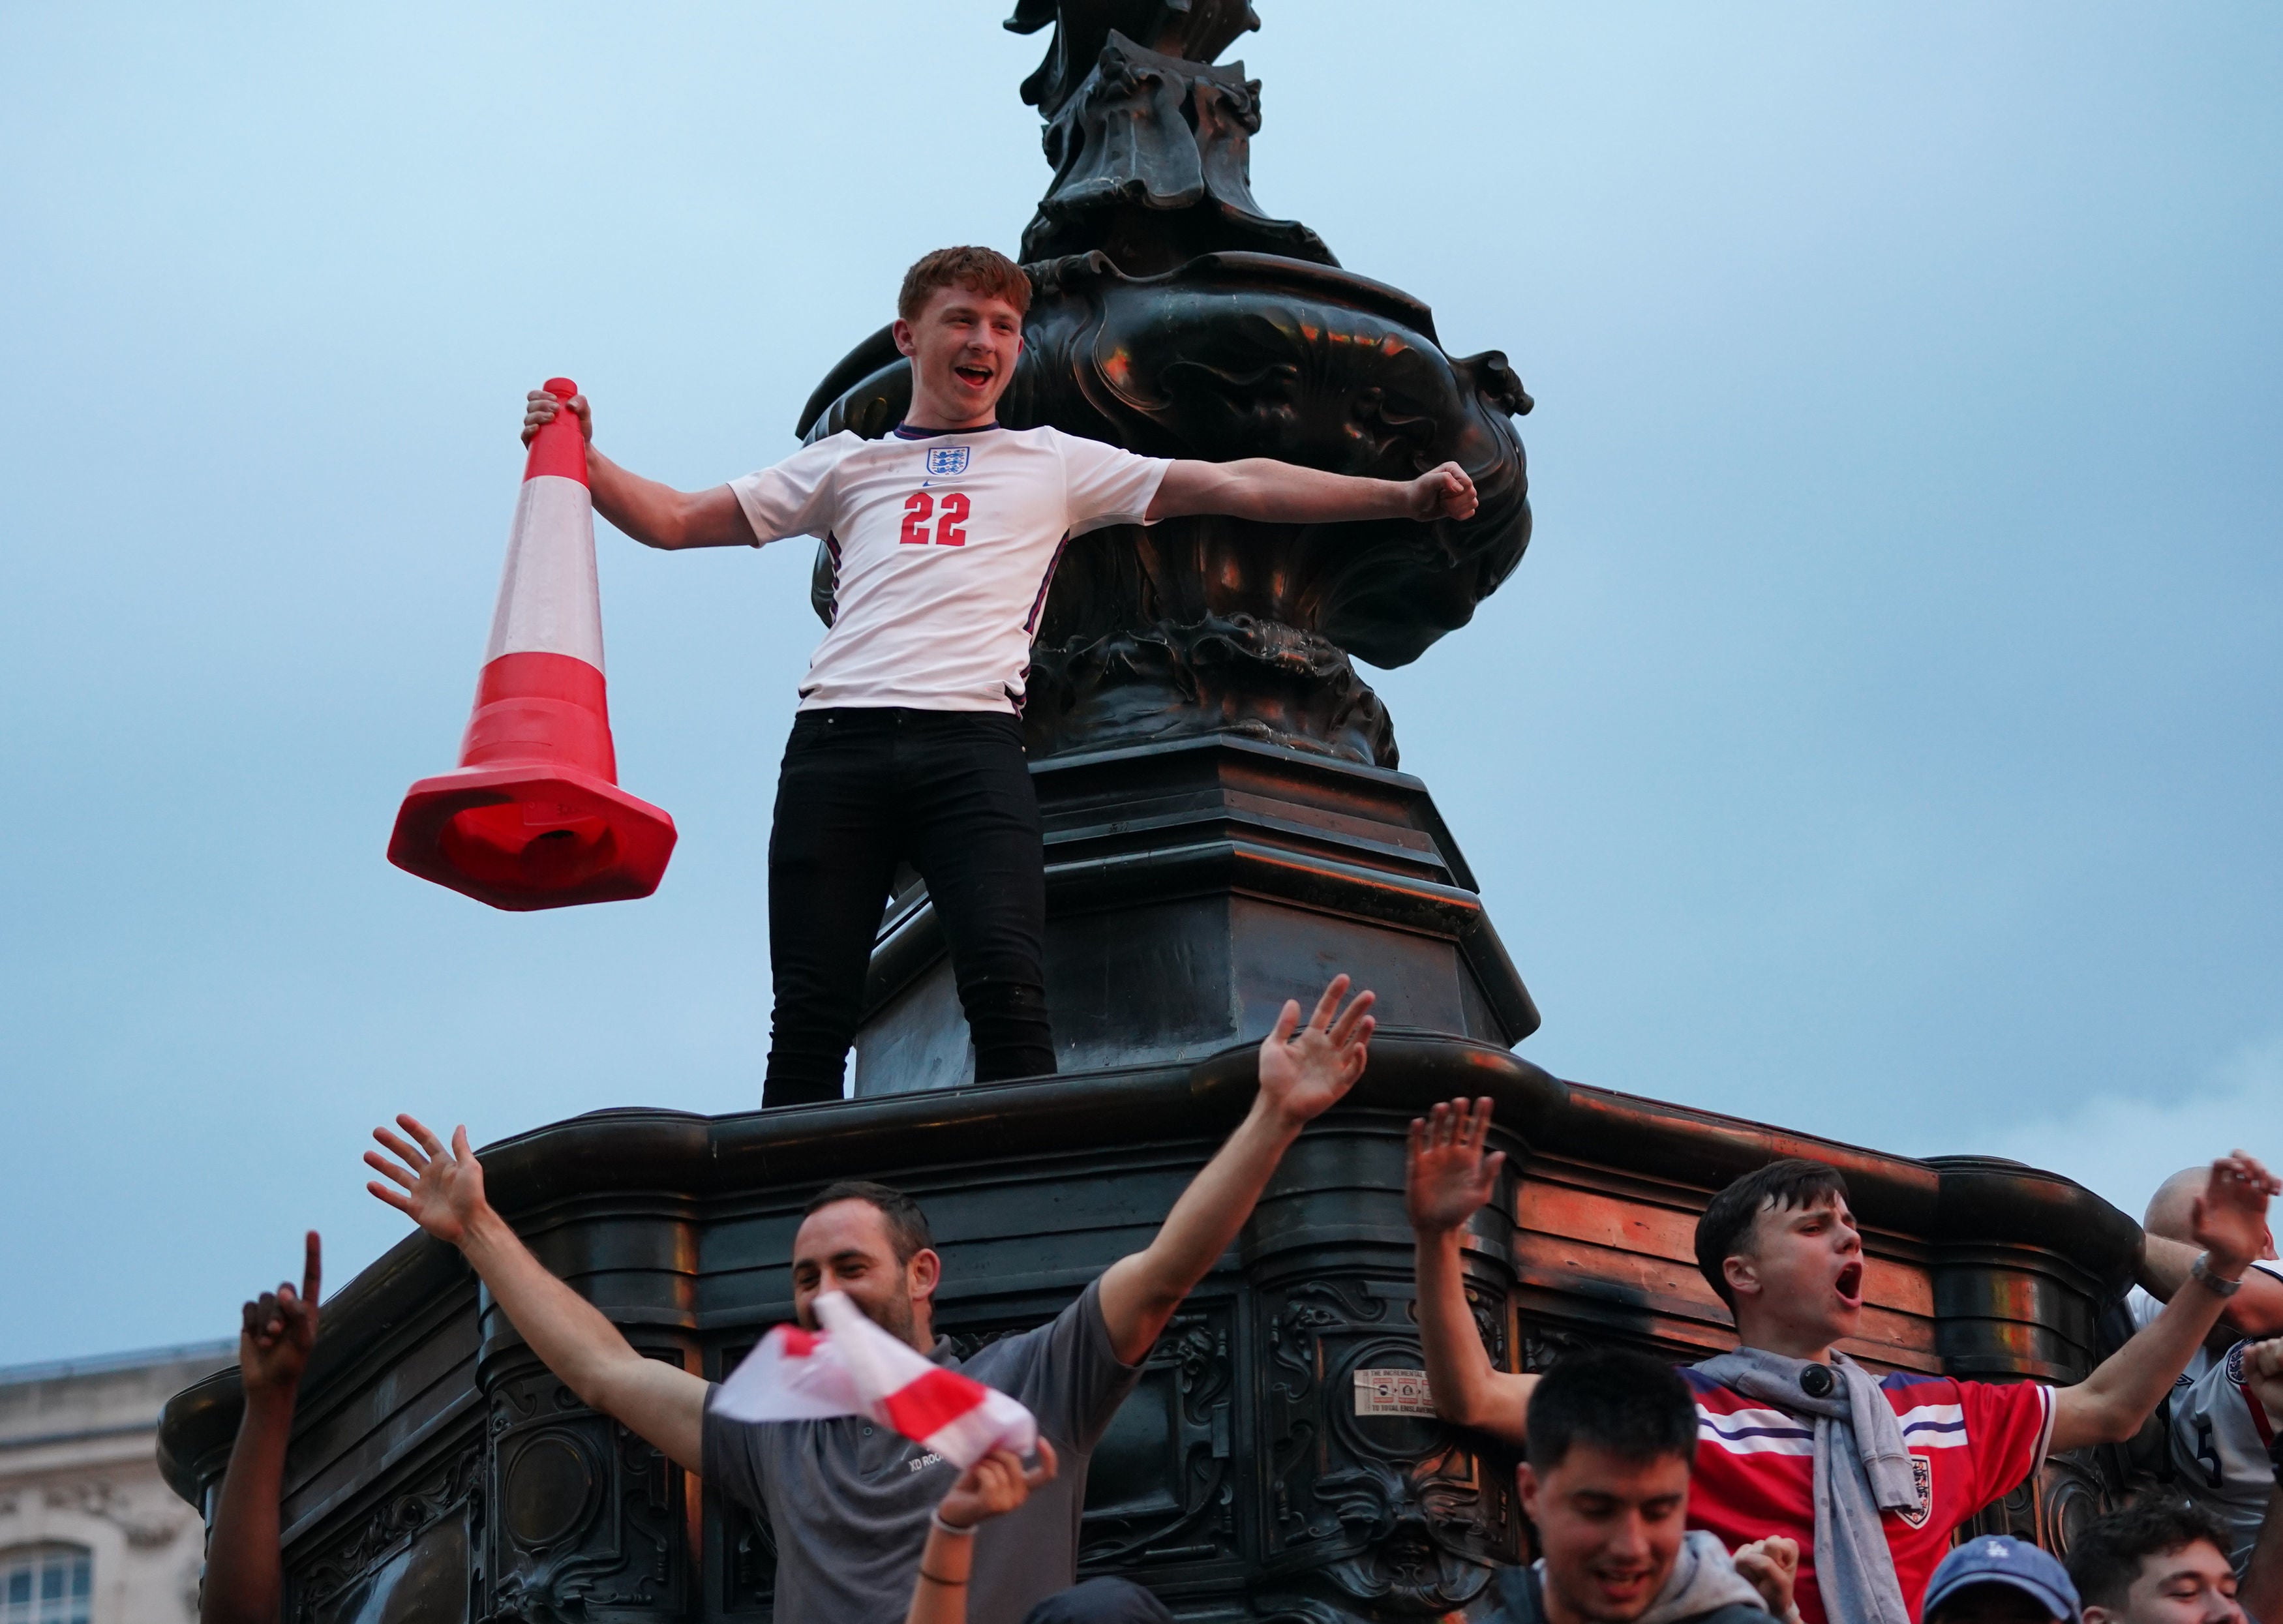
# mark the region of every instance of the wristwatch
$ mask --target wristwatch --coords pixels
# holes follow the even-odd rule
[[[2241,1288],[2242,1278],[2226,1279],[2213,1274],[2209,1267],[2209,1253],[2200,1253],[2190,1270],[2190,1278],[2208,1291],[2223,1299],[2232,1297]]]

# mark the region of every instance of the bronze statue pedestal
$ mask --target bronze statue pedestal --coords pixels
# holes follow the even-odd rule
[[[1304,998],[1341,971],[1377,992],[1381,1030],[1446,1033],[1508,1048],[1538,1027],[1538,1012],[1484,913],[1471,874],[1421,781],[1406,774],[1236,736],[1204,735],[1042,760],[1033,768],[1048,834],[1048,987],[1061,1069],[1067,1075],[1117,1067],[1189,1062],[1267,1032],[1287,998]],[[853,1086],[858,1098],[962,1085],[973,1078],[972,1058],[939,926],[915,876],[892,902],[873,962],[867,1016],[859,1034]]]
[[[1494,1566],[1528,1554],[1508,1457],[1423,1410],[1402,1183],[1407,1123],[1440,1100],[1491,1095],[1508,1172],[1469,1235],[1469,1300],[1493,1360],[1532,1370],[1576,1340],[1620,1340],[1685,1360],[1728,1345],[1728,1320],[1692,1264],[1692,1225],[1712,1190],[1773,1156],[1814,1155],[1845,1169],[1866,1233],[1868,1309],[1855,1354],[1876,1365],[1997,1379],[2077,1379],[2095,1362],[2139,1244],[2131,1222],[2071,1183],[2007,1163],[1909,1161],[1556,1080],[1510,1052],[1539,1017],[1422,784],[1397,771],[1392,725],[1349,660],[1399,665],[1465,621],[1521,560],[1531,525],[1517,416],[1531,404],[1501,355],[1448,356],[1419,300],[1341,268],[1313,231],[1260,214],[1245,168],[1260,87],[1212,58],[1255,20],[1243,0],[1019,0],[1010,27],[1056,31],[1025,97],[1041,109],[1055,179],[1024,242],[1037,296],[1001,416],[1174,457],[1271,456],[1395,480],[1457,460],[1483,495],[1469,521],[1295,526],[1196,519],[1076,538],[1062,563],[1035,641],[1027,727],[1048,832],[1050,998],[1063,1075],[977,1087],[934,916],[916,883],[898,891],[883,924],[849,1101],[713,1118],[643,1109],[543,1126],[483,1153],[491,1199],[542,1257],[651,1356],[717,1379],[791,1309],[788,1255],[801,1204],[826,1181],[857,1175],[908,1189],[928,1208],[947,1263],[937,1323],[970,1342],[1041,1323],[1149,1236],[1251,1099],[1253,1045],[1282,1003],[1344,969],[1380,993],[1382,1026],[1365,1078],[1289,1154],[1239,1243],[1183,1306],[1091,1465],[1082,1567],[1142,1579],[1187,1619],[1260,1624],[1422,1624],[1478,1612]],[[286,1618],[295,1624],[603,1624],[772,1618],[770,1532],[575,1399],[541,1368],[452,1250],[413,1236],[334,1299],[303,1387],[285,1486]],[[169,1482],[210,1513],[241,1401],[229,1371],[173,1401],[160,1438]],[[877,334],[837,368],[801,416],[800,432],[885,433],[909,400],[904,364]],[[2115,1451],[2054,1464],[1984,1519],[2055,1542],[2127,1476]]]

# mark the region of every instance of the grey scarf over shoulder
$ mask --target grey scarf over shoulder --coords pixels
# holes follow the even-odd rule
[[[1841,1385],[1825,1397],[1812,1396],[1800,1384],[1809,1362],[1745,1347],[1698,1364],[1696,1371],[1746,1395],[1813,1425],[1813,1566],[1826,1616],[1834,1624],[1911,1624],[1881,1519],[1882,1511],[1917,1511],[1921,1504],[1914,1472],[1897,1418],[1871,1375],[1843,1355],[1833,1354],[1830,1364]]]

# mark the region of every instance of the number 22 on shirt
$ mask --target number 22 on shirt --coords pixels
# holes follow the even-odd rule
[[[950,547],[962,546],[966,539],[963,526],[970,515],[970,499],[963,493],[951,492],[942,496],[940,517],[935,517],[936,499],[925,491],[915,491],[906,500],[900,541],[907,545],[934,545]],[[930,533],[930,518],[935,517],[932,539]]]

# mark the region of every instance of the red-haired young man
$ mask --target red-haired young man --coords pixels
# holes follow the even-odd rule
[[[588,401],[568,402],[588,439],[588,478],[596,509],[634,540],[664,549],[764,543],[804,533],[822,538],[834,561],[834,621],[811,660],[780,777],[769,853],[770,933],[775,1006],[765,1105],[839,1099],[873,939],[900,859],[921,874],[946,931],[981,1081],[1051,1073],[1057,1068],[1043,987],[1044,844],[1019,725],[1029,648],[1063,543],[1100,527],[1209,513],[1291,523],[1471,516],[1477,501],[1470,478],[1453,462],[1402,482],[1345,477],[1259,458],[1224,463],[1153,459],[1046,427],[1012,431],[996,423],[996,406],[1016,371],[1031,287],[1021,268],[989,249],[961,246],[926,255],[905,276],[892,333],[913,369],[912,406],[894,433],[870,442],[845,431],[809,444],[771,469],[690,493],[632,475],[594,447]],[[525,420],[526,439],[559,408],[554,397],[534,391]]]

